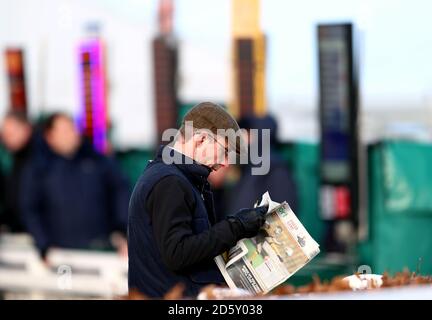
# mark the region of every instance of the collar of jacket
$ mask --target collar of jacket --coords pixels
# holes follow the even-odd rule
[[[52,150],[46,141],[42,141],[38,150],[38,154],[44,161],[56,159],[57,160],[59,159],[70,162],[79,161],[84,158],[95,158],[103,156],[96,151],[91,143],[86,139],[82,139],[81,143],[73,156],[69,157],[65,157],[59,154]]]
[[[208,167],[199,163],[183,154],[174,149],[169,146],[161,146],[158,152],[156,157],[159,161],[163,161],[162,158],[162,153],[165,148],[170,148],[170,154],[172,157],[175,153],[182,159],[181,163],[175,164],[188,178],[194,185],[198,186],[201,192],[205,187],[205,189],[209,188],[207,179],[211,171],[212,170]],[[187,158],[190,161],[186,161]]]

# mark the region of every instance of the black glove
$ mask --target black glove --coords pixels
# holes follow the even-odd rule
[[[242,209],[234,215],[227,218],[233,219],[239,222],[241,226],[240,230],[239,238],[248,238],[256,236],[259,230],[263,225],[265,221],[265,215],[268,210],[268,205],[263,206],[254,208]]]

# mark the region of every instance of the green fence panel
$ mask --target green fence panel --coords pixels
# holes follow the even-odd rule
[[[301,143],[295,143],[292,148],[293,153],[291,158],[292,168],[298,191],[298,210],[297,214],[302,223],[314,239],[319,243],[321,243],[324,235],[324,223],[319,214],[318,200],[319,190],[319,171],[318,167],[319,163],[319,149],[317,144]]]
[[[369,240],[359,245],[359,251],[363,262],[370,265],[375,273],[381,273],[385,271],[394,272],[407,268],[413,271],[417,270],[419,259],[422,259],[421,272],[425,274],[432,274],[432,207],[430,198],[432,194],[432,169],[427,165],[432,159],[432,145],[409,142],[397,142],[393,141],[378,144],[370,148],[368,160],[369,178],[369,188],[368,192],[369,204],[369,225],[370,231]],[[427,192],[431,195],[427,198]]]

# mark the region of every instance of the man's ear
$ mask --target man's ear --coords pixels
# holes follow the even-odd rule
[[[194,141],[196,145],[197,146],[201,145],[207,138],[208,140],[208,134],[203,129],[202,131],[198,131],[194,136]]]

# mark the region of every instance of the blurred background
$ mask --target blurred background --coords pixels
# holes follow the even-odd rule
[[[305,284],[316,274],[326,280],[340,274],[397,272],[405,268],[425,274],[432,274],[432,170],[429,164],[432,153],[432,37],[428,31],[432,26],[429,16],[432,4],[425,0],[282,1],[278,0],[38,0],[0,0],[0,276],[0,298],[113,298],[127,293],[127,263],[126,230],[128,199],[135,182],[160,143],[162,132],[168,128],[176,128],[187,110],[198,102],[210,100],[221,104],[235,116],[244,129],[271,129],[271,170],[267,176],[251,176],[249,165],[221,170],[210,176],[218,215],[222,217],[242,207],[250,206],[268,189],[273,200],[280,202],[286,200],[321,248],[319,256],[287,281],[293,284]]]

